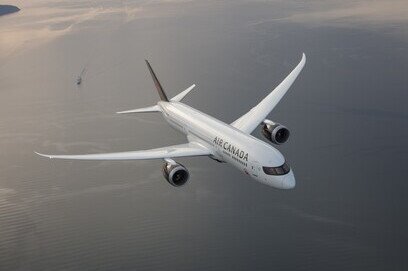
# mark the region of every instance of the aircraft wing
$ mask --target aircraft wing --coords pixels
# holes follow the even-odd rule
[[[274,108],[285,94],[293,83],[297,77],[300,73],[304,66],[306,61],[306,57],[304,53],[303,53],[301,61],[287,77],[267,96],[257,105],[244,115],[238,119],[231,123],[232,126],[244,132],[249,134],[253,132],[256,128],[268,115]]]
[[[187,144],[182,144],[147,150],[133,151],[125,152],[107,153],[93,154],[71,155],[53,155],[37,153],[38,155],[52,159],[82,160],[136,160],[159,159],[195,156],[204,156],[211,155],[211,152],[206,148],[196,143],[185,143]]]

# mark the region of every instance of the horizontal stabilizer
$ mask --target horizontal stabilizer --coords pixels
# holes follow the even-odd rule
[[[158,105],[154,105],[154,106],[147,107],[130,110],[117,112],[115,113],[119,114],[123,114],[138,113],[142,113],[157,112],[161,112],[161,111]]]
[[[182,100],[190,91],[194,89],[196,85],[194,84],[192,85],[188,88],[172,98],[171,97],[171,101],[175,101],[178,102]]]

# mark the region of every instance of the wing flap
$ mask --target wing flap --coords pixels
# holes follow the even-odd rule
[[[234,127],[244,132],[249,134],[253,132],[259,124],[263,121],[279,102],[286,93],[302,70],[304,66],[306,61],[306,57],[304,53],[303,53],[301,61],[299,63],[285,79],[267,96],[257,105],[244,115],[242,116],[231,124]]]
[[[36,152],[35,153],[41,156],[53,159],[81,160],[142,160],[157,159],[174,158],[181,157],[200,156],[204,156],[212,154],[208,149],[203,146],[196,143],[185,143],[187,144],[182,144],[147,150],[133,151],[125,152],[107,153],[93,154],[71,155],[57,155],[43,154]]]

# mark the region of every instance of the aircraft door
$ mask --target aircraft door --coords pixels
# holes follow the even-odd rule
[[[256,177],[260,176],[260,173],[261,167],[258,161],[252,161],[251,164],[250,168],[251,174],[252,176]]]

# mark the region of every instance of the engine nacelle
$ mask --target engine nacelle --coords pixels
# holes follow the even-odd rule
[[[266,139],[267,139],[273,143],[279,145],[284,143],[288,140],[290,133],[290,131],[284,126],[278,123],[275,123],[269,120],[264,120],[263,122],[262,129],[262,133]]]
[[[182,165],[172,160],[166,159],[166,161],[163,167],[162,171],[165,178],[172,186],[178,187],[182,186],[188,182],[189,178],[189,173],[187,169]]]

